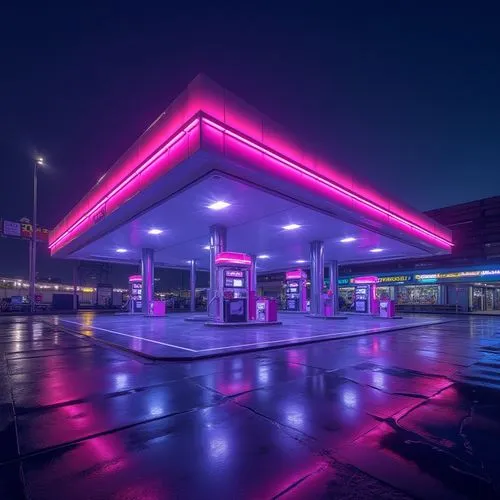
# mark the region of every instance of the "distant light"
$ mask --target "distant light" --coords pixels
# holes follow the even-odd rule
[[[371,251],[369,252],[374,253],[378,253],[383,252],[383,249],[381,248],[374,248],[369,250]]]
[[[159,229],[157,229],[153,228],[148,231],[148,234],[153,235],[159,235],[163,233],[163,230]]]
[[[42,157],[37,157],[36,159],[36,163],[41,166],[45,165],[44,164],[44,158]]]
[[[115,252],[120,253],[127,253],[128,250],[124,248],[119,248],[115,250],[117,251]]]
[[[352,237],[346,237],[342,239],[339,241],[342,243],[350,243],[356,241],[356,238]]]
[[[260,259],[269,259],[270,257],[271,256],[267,255],[263,254],[265,255],[258,255],[257,258]]]
[[[208,245],[207,245],[203,247],[205,251],[206,250],[210,250],[210,246]]]
[[[228,203],[224,201],[217,201],[208,206],[209,209],[216,210],[221,210],[230,206],[230,203]]]
[[[306,260],[301,259],[294,261],[298,264],[301,264],[306,263]]]
[[[298,224],[288,224],[290,225],[283,226],[282,229],[287,230],[293,230],[298,229],[302,226]]]

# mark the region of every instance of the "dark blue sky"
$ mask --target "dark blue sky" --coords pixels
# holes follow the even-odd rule
[[[106,2],[99,6],[78,9],[69,3],[51,7],[48,2],[3,9],[1,26],[0,139],[2,181],[0,185],[0,217],[15,219],[31,213],[31,156],[37,149],[49,159],[52,168],[40,181],[40,222],[49,227],[56,223],[199,71],[205,73],[305,139],[315,149],[384,190],[423,210],[500,194],[500,46],[495,2],[408,1],[324,2],[295,8],[293,3],[266,4],[230,2],[223,8],[214,8],[210,3]],[[4,258],[0,264],[0,274],[26,266],[22,247],[0,241],[1,255],[12,255],[7,270]]]

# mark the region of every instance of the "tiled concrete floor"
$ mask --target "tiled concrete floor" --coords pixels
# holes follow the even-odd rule
[[[41,500],[148,499],[180,498],[184,499],[351,498],[369,499],[446,498],[499,498],[500,479],[500,396],[474,378],[473,386],[457,384],[477,362],[488,363],[492,373],[500,363],[500,318],[471,318],[405,330],[186,362],[154,362],[71,335],[37,318],[0,318],[0,498]]]

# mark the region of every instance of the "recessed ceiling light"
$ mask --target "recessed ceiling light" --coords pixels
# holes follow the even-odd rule
[[[217,201],[208,206],[209,209],[216,210],[220,210],[226,208],[230,206],[230,203],[228,203],[224,201]]]
[[[148,234],[153,235],[158,235],[163,233],[163,230],[154,228],[148,231]]]
[[[283,226],[282,229],[287,230],[293,230],[298,229],[302,226],[298,224],[288,224],[290,225]]]
[[[126,253],[127,251],[127,249],[123,248],[120,248],[116,249],[116,252],[119,253]]]
[[[339,241],[342,243],[350,243],[356,241],[356,238],[352,237],[346,237],[342,239]]]
[[[208,245],[207,245],[203,247],[205,251],[206,250],[210,250],[210,246]]]
[[[369,250],[371,251],[369,252],[374,253],[379,253],[383,251],[383,249],[381,248],[374,248]]]
[[[299,264],[307,263],[306,262],[306,260],[301,259],[294,261]]]
[[[262,254],[264,255],[260,255],[256,258],[261,259],[268,259],[271,257],[268,255]]]

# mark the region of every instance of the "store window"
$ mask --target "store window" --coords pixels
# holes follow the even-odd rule
[[[408,286],[400,286],[397,290],[397,304],[423,304],[430,305],[439,303],[439,285],[410,285]]]
[[[500,310],[500,288],[495,288],[494,293],[494,301],[493,306],[495,310]]]
[[[486,294],[486,310],[489,311],[493,310],[494,306],[494,289],[492,288],[488,288],[485,290]]]
[[[339,290],[339,311],[351,311],[354,306],[355,292],[355,287],[340,287]]]
[[[391,299],[391,287],[385,287],[377,286],[376,289],[376,298],[379,300],[387,300]]]

